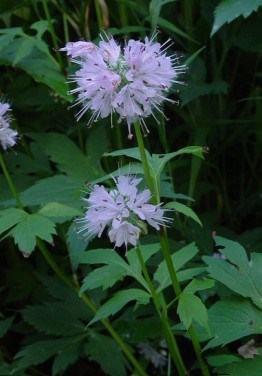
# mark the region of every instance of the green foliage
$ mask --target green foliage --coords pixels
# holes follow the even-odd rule
[[[200,298],[196,296],[192,293],[183,292],[179,297],[178,307],[177,311],[181,321],[187,329],[191,326],[193,319],[202,326],[208,330],[208,318],[207,311],[205,307]]]
[[[11,326],[13,322],[14,318],[15,317],[11,317],[6,319],[1,319],[0,322],[0,338],[4,337],[6,333],[7,333]]]
[[[217,367],[216,370],[217,374],[219,375],[240,376],[238,375],[245,376],[260,376],[262,364],[262,357],[260,356],[258,357],[253,358],[255,359],[246,359],[238,362],[234,362],[225,366],[221,367]]]
[[[262,333],[262,312],[257,308],[246,300],[231,297],[230,299],[225,299],[216,303],[209,309],[208,314],[211,334],[214,338],[205,346],[205,349],[227,344],[241,338],[249,335],[260,334]]]
[[[175,211],[176,211],[183,214],[188,217],[192,218],[195,221],[201,226],[202,226],[202,224],[199,218],[193,210],[185,205],[178,202],[172,202],[165,205],[164,208],[169,209],[175,209]]]
[[[262,0],[253,0],[249,1],[241,0],[222,0],[216,8],[215,13],[215,18],[211,34],[211,36],[215,34],[225,23],[229,23],[240,16],[247,18],[250,14],[258,9],[262,4]]]
[[[235,292],[245,297],[250,297],[254,303],[261,309],[262,307],[262,281],[261,277],[262,259],[262,255],[257,253],[252,253],[249,261],[244,248],[238,243],[220,237],[216,237],[216,243],[220,246],[219,250],[226,258],[226,260],[209,257],[204,256],[204,260],[208,265],[208,271],[211,277],[217,280],[225,285]]]
[[[127,374],[126,371],[127,362],[120,349],[112,338],[102,335],[98,334],[94,334],[89,340],[85,347],[85,354],[87,354],[90,359],[95,361],[99,363],[102,369],[107,375],[116,376],[123,376]]]
[[[89,323],[89,325],[93,324],[99,320],[103,319],[115,314],[120,310],[127,304],[132,301],[136,301],[139,304],[148,304],[150,299],[150,294],[144,290],[138,289],[127,289],[122,291],[119,291],[110,299],[99,308],[95,316]]]

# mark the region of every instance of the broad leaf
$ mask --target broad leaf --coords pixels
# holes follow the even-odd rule
[[[211,277],[217,280],[235,292],[245,297],[250,297],[255,304],[260,308],[262,308],[262,254],[256,253],[252,253],[249,261],[246,253],[243,247],[239,244],[233,241],[225,239],[221,237],[215,237],[216,243],[220,246],[219,250],[226,258],[226,260],[206,256],[202,259],[208,264],[207,270]]]
[[[99,320],[106,318],[116,313],[122,309],[125,305],[132,301],[136,301],[139,304],[148,304],[151,296],[148,292],[140,289],[128,289],[126,290],[118,291],[114,296],[99,308],[94,318],[90,321],[89,325],[93,324]]]
[[[187,292],[183,292],[179,297],[177,312],[180,318],[180,319],[187,329],[189,328],[194,320],[208,331],[208,317],[206,308],[199,297],[196,296],[192,293]]]
[[[50,202],[40,209],[38,213],[42,215],[50,218],[56,223],[62,223],[76,216],[82,215],[81,211],[75,208],[73,208],[57,202]]]
[[[215,18],[214,23],[212,29],[211,36],[215,34],[225,23],[229,23],[240,16],[247,18],[252,12],[256,11],[262,4],[262,0],[222,0],[216,8],[215,13]]]
[[[174,209],[178,212],[183,214],[188,217],[193,219],[195,221],[201,226],[202,226],[202,224],[199,218],[195,212],[189,207],[185,205],[178,202],[170,202],[164,206],[164,208],[169,209]]]
[[[215,283],[215,281],[207,278],[202,278],[204,279],[198,280],[194,279],[187,285],[183,291],[184,292],[189,293],[193,293],[193,294],[198,291],[208,289],[214,287]]]
[[[214,338],[204,347],[207,349],[229,343],[249,335],[262,334],[262,311],[258,309],[252,304],[246,300],[234,297],[216,303],[208,310],[209,321],[211,333]]]

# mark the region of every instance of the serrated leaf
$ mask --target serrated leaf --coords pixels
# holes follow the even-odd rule
[[[222,247],[218,249],[226,258],[226,260],[205,256],[203,259],[208,265],[207,271],[212,278],[217,280],[233,291],[245,297],[250,297],[255,304],[260,308],[262,308],[262,254],[256,253],[252,253],[249,261],[246,253],[243,247],[239,244],[233,241],[220,237],[215,237],[216,244]]]
[[[126,274],[125,270],[120,269],[118,266],[114,265],[105,265],[107,266],[100,267],[94,270],[87,275],[84,279],[79,293],[80,295],[87,290],[90,290],[95,289],[101,287],[104,289],[112,287],[115,283],[122,280]]]
[[[205,346],[204,350],[217,346],[224,345],[249,335],[262,334],[262,311],[246,300],[234,297],[215,303],[209,310],[208,313],[211,333],[214,338]]]
[[[199,250],[198,249],[195,244],[196,243],[191,243],[171,255],[171,258],[176,272],[180,270],[185,264],[197,254]],[[169,275],[167,266],[166,261],[162,261],[159,265],[157,270],[154,275],[154,279],[159,283],[158,291],[161,291],[170,285],[171,285],[171,280]]]
[[[194,279],[187,285],[183,291],[184,292],[193,294],[198,291],[208,289],[214,287],[215,283],[215,281],[207,278],[202,278],[204,279],[198,280]]]
[[[202,224],[199,218],[195,212],[189,207],[185,205],[178,202],[169,202],[163,207],[169,209],[174,209],[178,212],[183,214],[188,217],[193,219],[195,221],[202,227]]]
[[[187,329],[191,326],[193,320],[194,320],[208,331],[208,316],[207,311],[205,306],[202,302],[200,298],[191,293],[183,292],[179,297],[177,312],[180,318],[180,319]]]
[[[215,10],[215,18],[211,33],[212,37],[225,23],[229,23],[240,16],[247,18],[252,12],[256,11],[262,4],[262,0],[253,0],[249,1],[243,0],[222,0],[218,5]]]
[[[7,208],[9,209],[1,210],[0,213],[0,234],[9,229],[18,223],[25,217],[26,217],[27,213],[20,209],[12,208]]]
[[[71,336],[83,333],[85,329],[85,325],[78,320],[74,313],[70,311],[70,306],[64,303],[59,303],[55,302],[53,303],[47,303],[43,305],[39,306],[32,306],[28,307],[22,311],[22,315],[24,320],[28,323],[36,328],[37,330],[46,334],[50,334],[60,336]]]
[[[126,367],[127,363],[125,358],[121,350],[112,338],[100,334],[96,334],[89,338],[89,342],[85,347],[85,352],[89,357],[90,359],[99,363],[102,369],[107,375],[116,376],[126,376]]]
[[[241,361],[241,358],[237,356],[229,354],[223,354],[221,355],[211,355],[206,357],[209,365],[210,365],[213,367],[224,366],[222,365],[230,364],[234,362],[238,362]]]
[[[52,242],[52,234],[56,234],[55,225],[52,221],[45,217],[38,214],[28,214],[10,231],[10,235],[14,236],[14,241],[18,246],[21,251],[27,254],[29,254],[35,249],[37,237],[50,243]]]
[[[134,273],[136,275],[141,275],[142,270],[140,262],[135,248],[134,248],[127,252],[127,259],[131,269]],[[149,258],[159,251],[160,251],[161,247],[159,243],[152,243],[154,244],[140,245],[140,251],[141,251],[144,262],[145,264]]]
[[[222,367],[216,367],[216,371],[217,375],[238,376],[261,376],[262,364],[262,357],[258,356],[253,359],[247,359],[229,364]]]
[[[67,233],[66,240],[67,238],[68,249],[70,260],[73,272],[77,270],[79,263],[79,254],[83,252],[84,252],[92,238],[89,238],[88,241],[86,240],[81,239],[77,233],[75,227],[75,223],[72,223],[69,228]]]
[[[93,324],[99,320],[106,318],[116,313],[122,309],[125,305],[132,301],[136,301],[139,304],[148,304],[151,296],[148,292],[140,289],[128,289],[126,290],[118,291],[115,295],[99,308],[94,318],[90,321],[89,325]]]
[[[95,165],[91,156],[85,156],[72,140],[69,139],[66,135],[57,133],[51,133],[43,134],[39,133],[35,133],[30,135],[34,140],[38,141],[40,147],[44,149],[44,150],[53,162],[57,163],[59,171],[66,173],[67,175],[77,179],[81,180],[82,184],[87,180],[90,181],[95,180],[103,174],[102,166],[97,163],[97,159]]]
[[[83,339],[82,335],[77,337],[71,337],[59,339],[46,340],[35,342],[25,347],[16,354],[15,357],[18,361],[16,370],[22,370],[30,366],[40,364],[44,362],[53,356],[57,354],[62,354],[65,350],[67,354],[70,354],[70,349],[73,350],[77,346],[79,348]],[[74,354],[74,351],[71,352]]]

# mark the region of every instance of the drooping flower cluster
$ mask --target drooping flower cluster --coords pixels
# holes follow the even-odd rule
[[[3,149],[6,150],[6,149],[15,145],[18,133],[10,128],[11,117],[8,113],[10,110],[10,106],[8,103],[4,103],[0,101],[0,143]]]
[[[88,204],[86,213],[84,218],[78,220],[81,224],[79,231],[85,239],[95,236],[100,237],[107,226],[109,229],[108,234],[111,242],[117,247],[130,244],[136,246],[139,237],[143,226],[143,220],[159,231],[160,225],[164,225],[170,220],[164,216],[164,210],[160,208],[160,205],[153,205],[149,203],[151,194],[149,188],[139,192],[137,186],[142,179],[129,176],[121,176],[115,179],[116,189],[107,191],[104,186],[96,185],[93,188],[88,198],[83,200]]]
[[[154,41],[156,34],[150,39],[146,37],[144,42],[131,39],[122,50],[113,38],[102,39],[97,46],[90,42],[79,41],[74,43],[69,43],[60,51],[66,51],[71,60],[81,66],[70,80],[77,84],[76,88],[70,91],[71,94],[78,93],[77,103],[83,106],[76,116],[79,120],[88,109],[93,112],[88,124],[100,118],[104,118],[116,112],[119,116],[119,122],[126,120],[128,126],[129,138],[132,138],[131,127],[138,120],[144,132],[148,132],[144,119],[152,114],[155,118],[154,109],[161,112],[161,105],[164,100],[174,102],[165,96],[173,83],[177,82],[179,74],[184,71],[184,66],[179,66],[176,56],[167,57],[166,52],[169,40],[163,45]]]

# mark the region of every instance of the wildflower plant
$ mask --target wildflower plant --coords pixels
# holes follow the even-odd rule
[[[71,60],[80,66],[74,75],[70,78],[70,82],[75,83],[76,87],[69,92],[78,95],[76,104],[81,104],[82,108],[77,114],[78,121],[89,109],[91,114],[88,124],[101,118],[111,116],[111,125],[114,112],[119,116],[119,122],[126,121],[128,128],[128,137],[132,139],[131,125],[138,121],[146,135],[148,130],[145,119],[151,115],[158,121],[153,112],[157,111],[163,114],[161,106],[164,101],[175,102],[165,96],[174,83],[180,83],[179,76],[185,69],[184,65],[179,65],[177,55],[167,56],[167,50],[171,44],[169,39],[162,45],[155,41],[157,34],[156,32],[150,40],[147,36],[144,41],[130,39],[123,48],[111,37],[105,35],[105,40],[102,35],[98,46],[90,42],[81,41],[68,43],[61,51],[65,51]]]
[[[260,162],[255,140],[258,135],[260,89],[256,82],[259,74],[250,81],[250,74],[258,68],[259,59],[249,57],[262,47],[251,35],[256,34],[260,21],[254,11],[262,1],[219,1],[212,5],[162,1],[122,2],[115,8],[112,2],[95,1],[88,4],[42,1],[35,6],[28,5],[22,28],[18,24],[25,7],[19,3],[13,11],[6,0],[0,10],[0,65],[6,65],[0,78],[0,85],[12,99],[13,107],[17,114],[17,126],[24,136],[14,152],[2,153],[16,145],[18,134],[12,127],[11,107],[4,98],[0,99],[0,236],[2,272],[0,337],[15,335],[16,346],[3,337],[0,374],[35,374],[41,372],[54,375],[78,373],[93,374],[96,361],[103,374],[113,376],[140,375],[164,375],[195,376],[256,374],[261,368],[262,287],[261,282],[262,257],[259,253],[259,228],[238,236],[243,224],[254,220],[254,206],[258,201],[260,191],[253,188]],[[72,103],[75,95],[78,120],[86,119],[88,124],[100,122],[90,130],[80,124],[76,128],[74,119],[65,102]],[[234,238],[247,246],[247,251],[238,243],[219,236],[229,222],[231,230],[236,221]],[[252,359],[245,359],[246,353],[238,351],[246,341],[248,335],[252,342]],[[179,95],[182,105],[178,107],[172,95],[182,80],[186,82]],[[150,27],[163,27],[164,33],[145,36]],[[181,65],[173,48],[178,47],[187,58]],[[200,219],[193,209],[197,201],[204,212]],[[198,140],[202,146],[186,146],[191,140]],[[241,143],[236,143],[243,128],[247,129]],[[108,33],[102,32],[104,22],[108,16]],[[210,145],[209,163],[203,162],[208,149]],[[175,47],[170,39],[166,41],[165,32],[175,40]],[[219,202],[219,210],[213,211],[216,198]],[[84,199],[81,192],[87,185],[88,191]],[[234,201],[227,188],[233,186]],[[166,109],[172,122],[166,123]],[[215,148],[219,136],[220,148]],[[109,122],[115,129],[105,127]],[[198,179],[203,178],[199,189]],[[67,68],[66,54],[70,62]],[[128,8],[132,2],[132,13]]]

